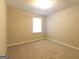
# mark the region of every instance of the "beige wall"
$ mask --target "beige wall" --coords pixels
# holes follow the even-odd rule
[[[75,6],[68,8],[65,9],[50,15],[47,17],[47,31],[48,37],[51,37],[56,40],[62,42],[69,44],[74,46],[79,47],[79,5],[78,5],[76,6]]]
[[[6,51],[6,7],[5,0],[0,0],[0,56],[4,56]]]
[[[45,37],[44,33],[45,35],[45,24],[44,20],[45,22],[45,17],[44,16],[40,16],[43,20],[43,24],[42,29],[43,27],[43,32],[42,33],[38,33],[36,34],[32,33],[32,24],[33,16],[35,16],[37,15],[29,12],[23,11],[22,10],[9,7],[8,8],[8,21],[7,19],[8,23],[7,21],[8,25],[8,44],[16,43],[24,41],[32,40],[37,38],[38,39],[40,37]]]

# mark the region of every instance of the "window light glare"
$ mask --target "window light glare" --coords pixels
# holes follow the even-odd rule
[[[42,19],[40,18],[34,17],[33,20],[33,33],[43,32],[42,31]]]

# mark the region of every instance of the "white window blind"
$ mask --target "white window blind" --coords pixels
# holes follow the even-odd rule
[[[42,19],[37,17],[33,17],[33,33],[43,32],[42,31]]]

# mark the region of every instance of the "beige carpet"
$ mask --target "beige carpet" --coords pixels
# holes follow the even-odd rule
[[[7,50],[9,58],[10,59],[79,59],[79,51],[77,51],[73,49],[60,45],[56,43],[52,42],[48,40],[42,40],[40,41],[31,43],[22,45],[20,46],[16,46],[8,48]]]

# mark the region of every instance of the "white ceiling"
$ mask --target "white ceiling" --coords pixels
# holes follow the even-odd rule
[[[16,8],[27,11],[31,12],[42,15],[48,15],[52,13],[60,10],[74,5],[79,4],[79,0],[52,0],[52,3],[54,3],[54,6],[51,6],[53,7],[47,10],[42,10],[38,8],[36,8],[29,3],[33,0],[7,0],[7,5],[10,7]]]

